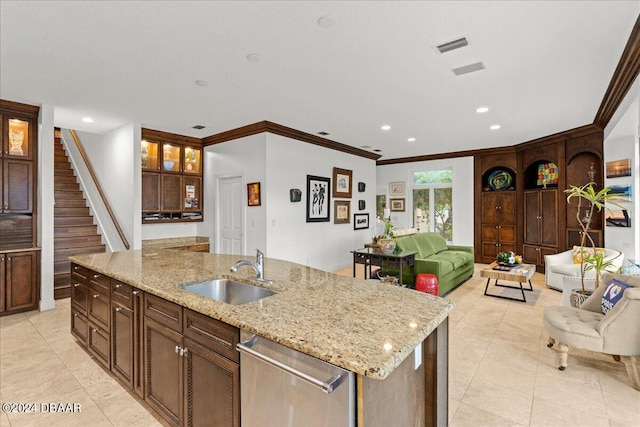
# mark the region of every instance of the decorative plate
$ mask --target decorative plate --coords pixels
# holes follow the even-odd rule
[[[512,177],[510,173],[506,171],[502,170],[497,170],[492,172],[488,178],[488,184],[492,190],[503,190],[508,189],[511,185],[512,181]]]

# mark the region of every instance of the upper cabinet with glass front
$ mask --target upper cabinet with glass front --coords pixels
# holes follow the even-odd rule
[[[201,149],[187,146],[183,147],[183,173],[188,174],[194,174],[201,175]]]
[[[182,148],[180,145],[171,143],[162,143],[162,165],[161,170],[164,172],[181,172],[181,158]]]
[[[33,144],[32,139],[33,125],[31,120],[11,115],[3,115],[1,128],[3,131],[2,157],[8,157],[22,159],[32,159]]]
[[[158,147],[159,143],[154,141],[142,140],[141,145],[141,166],[143,170],[151,170],[156,171],[160,169],[159,152]]]

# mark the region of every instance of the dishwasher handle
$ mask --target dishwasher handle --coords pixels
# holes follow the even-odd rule
[[[254,338],[244,342],[238,343],[236,347],[241,353],[245,353],[295,376],[319,388],[324,392],[328,394],[332,393],[343,381],[346,376],[339,374],[333,377],[326,382],[318,379],[299,370],[270,357],[251,348],[251,346],[255,341],[255,336]]]

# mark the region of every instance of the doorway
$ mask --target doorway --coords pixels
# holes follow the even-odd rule
[[[219,220],[218,221],[218,244],[219,252],[223,254],[235,254],[244,255],[243,244],[243,206],[242,202],[243,198],[242,176],[220,177],[219,180],[218,205]]]

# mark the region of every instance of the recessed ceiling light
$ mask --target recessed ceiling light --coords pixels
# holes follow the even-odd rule
[[[476,112],[479,113],[485,113],[489,111],[489,109],[490,108],[482,106],[484,107],[480,107],[476,109]]]
[[[490,126],[490,129],[493,130],[497,130],[501,128],[501,126],[497,124]]]
[[[381,126],[381,129],[384,130],[390,130],[391,128],[391,126],[389,125],[385,125]]]
[[[83,122],[88,123],[92,123],[95,121],[91,118],[89,117],[85,117],[81,119]]]
[[[318,25],[324,28],[329,28],[334,26],[335,25],[335,21],[331,16],[327,15],[320,17],[317,21]]]
[[[372,148],[371,146],[367,145],[363,145],[360,147],[364,149],[368,149]]]
[[[261,59],[260,55],[256,53],[251,53],[246,56],[246,57],[249,62],[259,62]]]
[[[412,137],[411,137],[407,139],[408,142],[412,142],[416,141],[416,138]]]
[[[208,82],[204,80],[196,80],[195,83],[196,85],[204,87],[204,86],[208,86]]]

